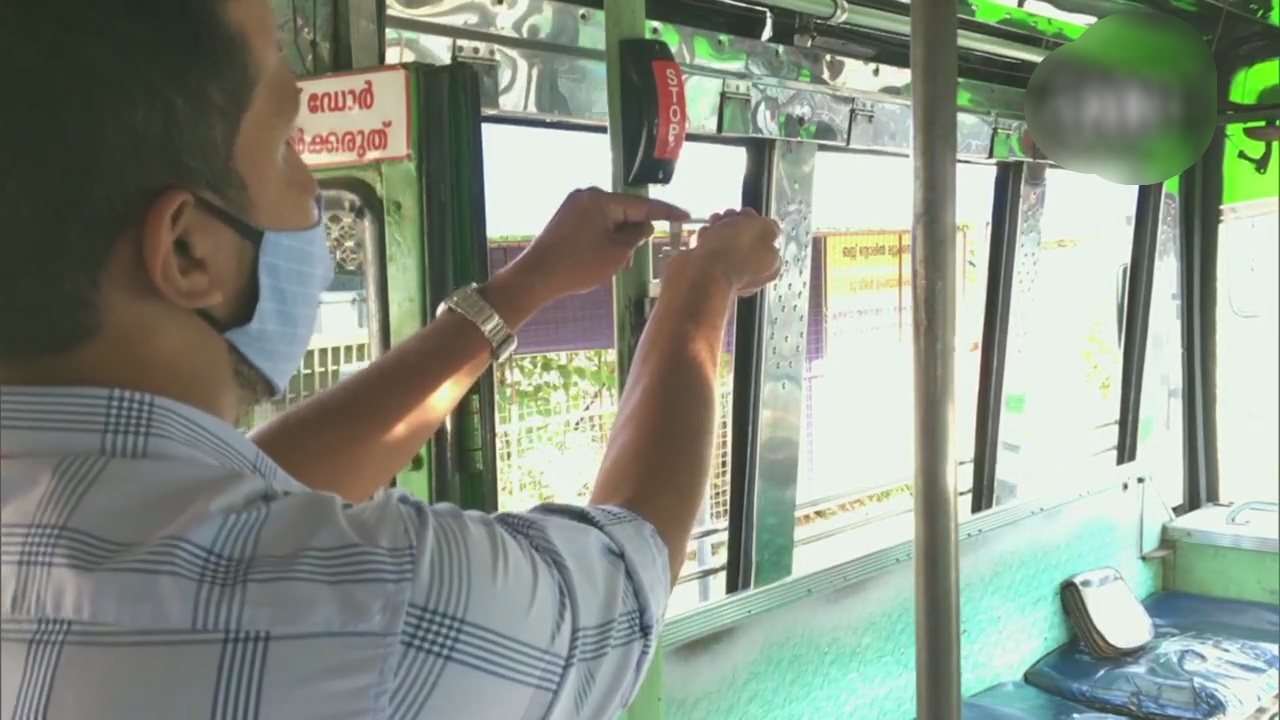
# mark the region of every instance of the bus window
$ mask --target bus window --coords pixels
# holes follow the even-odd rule
[[[913,383],[911,286],[912,163],[906,157],[820,152],[815,165],[813,221],[814,240],[803,457],[797,495],[795,574],[811,572],[899,541],[909,536],[913,466]],[[963,276],[957,286],[961,299],[957,319],[957,446],[960,490],[967,495],[971,485],[970,467],[976,411],[979,344],[982,330],[988,236],[994,188],[995,167],[963,164],[957,168],[957,257]],[[902,534],[869,522],[889,519],[903,524]]]
[[[1280,201],[1269,199],[1224,207],[1219,233],[1216,376],[1217,395],[1219,488],[1221,501],[1277,500],[1280,477],[1280,453],[1275,440],[1280,430],[1280,383],[1280,321],[1276,289],[1280,279],[1277,238],[1280,234]]]
[[[724,593],[730,489],[729,485],[731,428],[733,348],[732,332],[734,320],[731,312],[721,357],[720,369],[718,429],[713,456],[710,486],[684,571],[689,580],[678,584],[669,600],[668,615],[690,609],[698,604],[722,597]],[[651,188],[651,196],[679,205],[698,218],[741,205],[742,186],[747,162],[746,150],[740,146],[690,142],[683,147],[678,167],[670,185]],[[655,253],[654,272],[660,278],[665,267],[665,254]],[[655,247],[664,246],[666,228],[659,227],[655,239]]]
[[[517,354],[496,371],[499,501],[502,510],[522,510],[540,502],[584,502],[594,482],[617,407],[612,288],[608,283],[584,294],[563,298],[545,307],[520,330]],[[607,135],[518,125],[485,124],[483,136],[487,218],[491,272],[497,272],[525,249],[569,192],[588,186],[610,187],[609,146]],[[722,360],[721,424],[708,501],[684,570],[688,579],[678,586],[668,608],[675,613],[722,594],[728,503],[728,436],[732,363],[727,351]],[[653,196],[682,205],[698,218],[739,204],[746,157],[743,148],[692,142],[686,144],[672,185],[654,189]],[[666,254],[654,251],[654,269],[660,276]],[[664,246],[666,227],[657,227],[654,246]]]
[[[1117,303],[1124,273],[1130,259],[1137,186],[1118,186],[1097,177],[1052,168],[1046,174],[1045,205],[1040,224],[1040,248],[1035,268],[1014,268],[1018,278],[1034,277],[1030,282],[1015,282],[1011,304],[1011,324],[997,467],[996,504],[1003,504],[1071,480],[1050,475],[1057,470],[1078,474],[1082,464],[1096,463],[1098,468],[1114,466],[1118,431],[1121,355]]]
[[[533,317],[520,332],[517,354],[496,369],[499,500],[501,510],[522,510],[544,501],[583,502],[598,469],[615,406],[614,387],[613,310],[608,288],[603,286],[587,294],[559,299]],[[517,257],[547,222],[568,193],[587,186],[608,186],[610,177],[608,140],[606,135],[487,123],[483,129],[484,169],[491,273],[496,273]]]
[[[381,210],[377,208],[375,191],[363,183],[321,180],[321,210],[335,267],[334,280],[322,295],[313,337],[301,364],[282,396],[259,403],[241,417],[238,426],[247,432],[265,423],[275,415],[323,390],[368,365],[378,353],[381,321],[378,315],[383,303],[377,295],[383,266],[380,251],[382,244]]]

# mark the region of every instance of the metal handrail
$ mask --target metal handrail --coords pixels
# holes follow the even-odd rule
[[[830,24],[853,28],[861,28],[905,36],[910,36],[910,17],[878,9],[848,5],[844,0],[757,0],[755,4],[815,17],[829,19]],[[959,29],[956,38],[960,49],[988,54],[1025,62],[1038,63],[1049,55],[1050,50],[1026,45],[1013,41],[987,36],[977,32]]]

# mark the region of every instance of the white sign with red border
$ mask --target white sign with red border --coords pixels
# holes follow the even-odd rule
[[[395,66],[305,79],[298,82],[300,110],[293,140],[296,150],[310,168],[319,169],[404,159],[411,155],[409,78],[406,69]]]

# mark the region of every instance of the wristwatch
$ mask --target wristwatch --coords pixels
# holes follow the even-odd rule
[[[480,294],[478,285],[473,283],[456,290],[445,299],[436,310],[437,317],[449,309],[473,323],[483,334],[493,347],[492,356],[495,364],[505,361],[517,348],[517,339],[503,319]]]

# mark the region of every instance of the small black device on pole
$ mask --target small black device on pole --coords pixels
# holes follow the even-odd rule
[[[620,42],[623,115],[622,130],[623,162],[626,184],[630,186],[670,184],[685,139],[688,122],[683,74],[669,47],[664,41],[648,39],[627,39]]]

